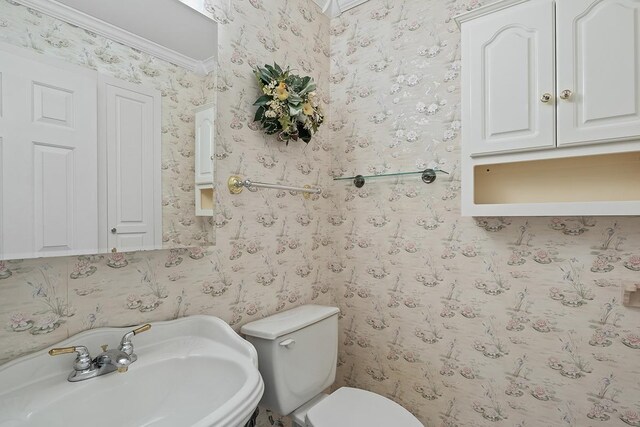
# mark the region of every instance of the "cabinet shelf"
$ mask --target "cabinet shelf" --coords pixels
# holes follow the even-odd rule
[[[589,156],[539,160],[508,163],[482,164],[474,166],[474,203],[478,205],[497,204],[546,203],[604,202],[640,201],[640,152],[630,152]]]

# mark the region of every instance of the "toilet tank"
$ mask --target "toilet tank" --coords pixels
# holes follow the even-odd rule
[[[265,384],[265,390],[260,404],[283,415],[287,415],[322,392],[335,381],[338,343],[338,308],[314,305],[305,305],[246,324],[240,329],[246,338],[257,349],[259,369]]]

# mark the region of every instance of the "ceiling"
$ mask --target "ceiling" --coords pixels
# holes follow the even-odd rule
[[[369,0],[313,0],[322,9],[324,13],[331,17],[336,17],[345,11],[364,3]]]
[[[204,61],[215,56],[217,45],[217,26],[214,21],[177,0],[108,0],[98,1],[76,0],[57,0],[58,2],[119,28],[198,61]]]

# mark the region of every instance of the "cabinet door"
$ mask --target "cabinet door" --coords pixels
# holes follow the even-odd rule
[[[570,97],[558,100],[558,145],[638,138],[640,129],[640,0],[564,0],[557,3],[558,97],[564,91],[571,91]]]
[[[555,91],[554,36],[554,2],[550,0],[540,0],[510,7],[465,23],[463,27],[463,105],[464,141],[465,151],[472,155],[550,148],[555,146],[555,104],[553,95]],[[547,93],[550,99],[541,99]]]
[[[69,66],[53,66],[31,56],[0,51],[0,194],[2,257],[11,258],[54,256],[98,252],[97,174],[97,140],[96,81],[95,74]]]
[[[212,184],[214,180],[213,175],[214,135],[214,108],[212,107],[197,112],[195,120],[196,131],[195,136],[195,148],[196,166],[195,174],[196,184]]]
[[[129,251],[155,249],[161,247],[162,222],[161,217],[161,207],[160,156],[161,145],[160,128],[160,94],[156,91],[115,79],[100,76],[100,102],[101,152],[106,152],[106,189],[107,221],[106,228],[108,249],[114,248],[118,251]]]

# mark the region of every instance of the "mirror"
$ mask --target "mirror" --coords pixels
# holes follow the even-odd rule
[[[214,245],[213,215],[215,84],[214,72],[217,44],[217,23],[178,0],[121,0],[99,1],[73,0],[0,0],[0,260]]]

